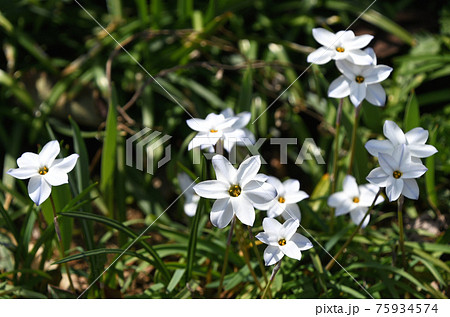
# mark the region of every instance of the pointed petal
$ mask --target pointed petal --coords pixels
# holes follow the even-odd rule
[[[336,39],[336,35],[329,31],[323,28],[315,28],[313,29],[312,30],[312,34],[315,40],[320,44],[327,47],[333,45]]]
[[[408,179],[417,178],[421,176],[428,170],[422,163],[418,163],[408,162],[403,161],[401,165],[400,170],[402,173],[402,178]]]
[[[428,131],[420,127],[417,127],[405,133],[406,141],[407,139],[407,144],[425,144],[427,140],[429,135]]]
[[[349,200],[349,198],[342,190],[341,192],[337,192],[332,194],[328,197],[327,203],[330,207],[334,207],[335,208],[344,203],[345,203],[346,200]]]
[[[240,129],[245,127],[249,122],[251,118],[251,113],[249,112],[241,112],[243,113],[239,113],[236,117],[239,119],[231,126],[235,129]]]
[[[291,241],[296,244],[297,248],[302,251],[304,251],[312,248],[313,246],[313,245],[309,239],[302,235],[298,233],[296,233],[291,237],[290,241]]]
[[[422,158],[428,157],[438,152],[436,148],[434,146],[426,144],[410,144],[412,145],[408,145],[408,151],[409,149],[411,155],[415,157]]]
[[[347,41],[345,44],[346,48],[352,50],[361,49],[369,44],[373,37],[372,35],[364,34],[366,35],[356,36],[352,39]]]
[[[274,188],[275,188],[278,195],[284,195],[285,193],[285,189],[283,185],[279,179],[275,177],[271,176],[268,176],[267,183],[271,184]]]
[[[194,196],[191,198],[193,198],[190,202],[186,201],[184,205],[184,212],[185,212],[187,216],[192,217],[196,214],[198,203],[200,197],[198,196]]]
[[[392,177],[388,179],[388,180],[386,188],[386,194],[391,202],[397,200],[401,193],[402,193],[404,185],[403,179],[399,178],[400,179],[395,179]]]
[[[225,199],[220,199],[215,202],[211,210],[210,217],[211,223],[215,226],[219,228],[223,228],[227,226],[229,224],[232,219],[234,215],[233,208],[229,198]]]
[[[39,176],[36,176],[31,178],[28,184],[28,188],[29,196],[35,204],[39,206],[41,204],[50,196],[51,192],[51,186],[45,181],[43,177]]]
[[[331,49],[327,49],[326,47],[321,47],[310,53],[307,57],[307,62],[310,63],[314,64],[321,65],[328,63],[332,58],[335,54],[334,53]]]
[[[286,245],[280,247],[280,250],[287,256],[294,259],[299,260],[301,259],[301,251],[293,241],[287,241]]]
[[[349,198],[348,199],[343,201],[340,205],[336,207],[335,214],[336,217],[341,215],[349,213],[354,207],[353,201]]]
[[[232,165],[224,156],[217,154],[212,159],[212,164],[215,171],[217,180],[230,184],[237,184],[237,171]]]
[[[394,157],[388,154],[384,153],[379,153],[378,159],[381,167],[385,172],[386,174],[390,175],[392,174],[394,170],[399,170],[398,161],[395,160]]]
[[[37,170],[38,170],[40,166],[39,155],[34,153],[28,152],[24,152],[17,160],[17,164],[19,168],[33,168]]]
[[[276,219],[270,218],[264,218],[262,223],[264,231],[270,234],[273,234],[278,235],[280,231],[281,231],[283,227]]]
[[[247,183],[243,189],[243,194],[252,204],[259,205],[267,203],[271,201],[277,197],[277,193],[275,189],[272,185],[268,183],[264,183],[254,180]]]
[[[366,89],[367,87],[365,83],[357,83],[356,81],[352,81],[350,84],[350,91],[351,91],[350,95],[350,99],[354,106],[356,107],[360,105],[365,98],[366,96]]]
[[[354,49],[356,50],[349,50],[348,53],[347,60],[348,60],[357,65],[371,65],[373,62],[372,58],[365,52],[359,49]]]
[[[79,155],[77,154],[73,154],[63,159],[56,159],[53,163],[51,167],[49,167],[49,171],[54,170],[58,170],[58,172],[65,173],[69,173],[75,166],[79,157]]]
[[[15,169],[9,169],[6,173],[18,179],[26,179],[34,177],[40,176],[37,169],[33,168],[19,168]]]
[[[377,65],[370,67],[370,70],[367,70],[363,75],[365,79],[365,82],[368,84],[378,83],[384,80],[389,76],[393,69],[391,67],[384,65]]]
[[[355,37],[355,35],[353,31],[349,30],[347,31],[338,31],[336,34],[336,38],[339,43],[346,43],[349,41],[353,40]]]
[[[265,265],[268,266],[272,265],[278,262],[282,259],[284,255],[280,248],[276,246],[269,246],[265,249],[264,253],[263,258],[264,256]]]
[[[284,219],[287,220],[291,219],[298,220],[300,223],[301,219],[301,215],[299,206],[296,204],[287,204],[284,206],[284,210],[282,214],[281,214]]]
[[[267,211],[267,216],[270,218],[275,218],[279,216],[284,212],[284,208],[283,204],[281,204],[276,200]]]
[[[255,211],[253,206],[250,201],[245,198],[245,197],[240,196],[235,198],[234,197],[230,198],[231,203],[233,207],[233,210],[239,220],[244,224],[252,227],[255,219]]]
[[[60,151],[60,147],[58,141],[54,140],[49,142],[44,146],[39,154],[39,158],[40,166],[45,166],[49,167],[52,166],[53,162],[58,155]]]
[[[254,237],[256,238],[262,242],[268,245],[277,246],[278,244],[277,237],[276,235],[272,235],[266,232],[260,232]]]
[[[49,184],[53,186],[57,186],[68,183],[68,174],[53,168],[50,168],[47,174],[46,174],[42,176]]]
[[[377,167],[370,172],[366,178],[369,182],[376,185],[380,187],[384,187],[386,186],[387,178],[389,177],[386,173],[381,167]]]
[[[294,193],[299,191],[300,189],[300,183],[298,180],[294,179],[288,179],[283,182],[283,186],[285,190],[286,193]]]
[[[379,187],[375,185],[371,184],[366,184],[359,186],[360,192],[360,197],[359,206],[365,207],[369,207],[371,206],[373,202],[375,197],[379,190]],[[377,205],[384,201],[384,199],[380,194],[375,202],[375,205]]]
[[[410,199],[417,200],[419,197],[419,188],[417,183],[415,179],[404,179],[404,184],[402,194],[406,197]]]
[[[332,98],[343,98],[349,95],[350,93],[350,83],[348,79],[343,75],[341,75],[330,84],[328,91],[328,96]]]
[[[287,240],[290,240],[291,238],[297,230],[299,226],[299,221],[296,219],[291,218],[284,223],[282,228],[280,232],[279,231],[279,235]]]
[[[196,194],[202,197],[212,199],[216,199],[229,198],[230,196],[228,192],[229,188],[229,185],[223,182],[215,180],[211,180],[207,181],[204,181],[197,184],[193,187],[194,190]]]
[[[386,102],[386,95],[385,91],[381,85],[382,84],[376,83],[375,84],[371,84],[367,85],[366,96],[366,100],[370,103],[376,106],[384,106]]]
[[[395,146],[406,143],[406,138],[404,133],[403,132],[395,122],[388,120],[386,120],[384,125],[383,128],[383,132],[384,134],[392,143]]]
[[[259,155],[255,155],[255,156],[250,157],[240,164],[240,165],[237,171],[236,178],[240,185],[243,187],[249,182],[253,180],[258,173],[260,169],[261,165],[261,160]]]
[[[361,73],[361,66],[358,66],[348,61],[344,60],[339,60],[337,61],[336,62],[336,66],[341,73],[348,79],[352,82],[354,80],[355,76]]]
[[[211,128],[211,122],[209,122],[206,120],[197,118],[194,118],[186,120],[187,125],[193,130],[195,131],[208,132]]]
[[[350,212],[350,215],[352,220],[354,224],[359,225],[368,209],[367,207],[359,207],[361,208],[356,208],[356,209]],[[368,224],[370,220],[370,214],[369,214],[364,221],[362,228],[365,228]]]
[[[369,140],[365,145],[365,147],[370,154],[375,157],[378,157],[379,152],[380,153],[384,153],[392,155],[394,148],[393,144],[388,140]]]
[[[357,185],[356,180],[353,176],[349,175],[346,175],[343,182],[343,190],[348,197],[359,197],[360,193],[359,194],[358,183]]]
[[[371,47],[367,47],[369,48],[364,49],[364,53],[365,51],[372,59],[372,64],[375,65],[377,64],[377,59],[376,55],[374,51]]]
[[[309,197],[309,196],[306,192],[302,191],[297,191],[299,192],[290,193],[286,193],[284,197],[285,199],[285,203],[287,204],[291,204],[299,202]]]

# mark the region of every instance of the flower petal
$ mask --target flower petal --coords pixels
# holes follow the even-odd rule
[[[348,51],[348,53],[347,60],[348,60],[357,65],[371,65],[373,62],[372,58],[365,52],[359,49],[353,49]]]
[[[243,187],[250,181],[252,181],[258,173],[260,169],[261,165],[261,160],[259,155],[255,155],[255,156],[250,157],[240,164],[240,165],[237,171],[236,178],[240,185]]]
[[[79,155],[77,154],[73,154],[63,159],[58,159],[54,160],[53,164],[49,167],[49,171],[52,170],[58,170],[58,172],[64,173],[68,173],[73,170],[76,164],[79,157]]]
[[[239,113],[236,117],[239,119],[231,126],[235,129],[240,129],[246,126],[249,122],[251,118],[251,113],[249,112],[241,112],[243,113]]]
[[[299,260],[301,259],[301,251],[293,241],[287,241],[286,245],[280,247],[280,250],[287,256],[294,259]]]
[[[198,204],[200,197],[198,196],[194,196],[193,195],[192,200],[188,201],[187,199],[184,205],[184,212],[185,212],[187,216],[192,217],[196,214],[196,209],[197,211]]]
[[[367,47],[369,48],[364,49],[364,53],[365,51],[372,59],[372,65],[376,65],[377,63],[377,59],[376,55],[374,51],[371,47]]]
[[[355,37],[355,38],[348,40],[345,44],[345,45],[347,49],[353,49],[351,50],[361,49],[369,44],[373,37],[372,35],[364,34],[366,35],[356,36]],[[372,61],[372,58],[369,59]]]
[[[196,194],[202,197],[212,199],[216,199],[229,198],[230,196],[228,192],[229,188],[229,185],[221,181],[213,180],[207,180],[209,181],[204,181],[197,184],[193,187],[194,190]]]
[[[384,65],[376,65],[371,67],[369,67],[371,68],[365,71],[363,75],[365,79],[365,82],[368,84],[378,83],[384,80],[389,76],[393,69],[391,67]]]
[[[302,191],[297,191],[299,192],[290,193],[286,193],[284,197],[285,199],[285,203],[287,204],[291,204],[299,202],[309,197],[309,196],[306,192]]]
[[[264,182],[265,183],[258,181],[254,180],[247,183],[243,188],[243,195],[246,196],[249,201],[253,204],[257,205],[261,205],[267,203],[271,201],[277,197],[277,193],[275,189],[271,184]]]
[[[327,47],[333,45],[336,39],[336,35],[333,33],[323,28],[315,28],[313,29],[312,30],[312,34],[315,40],[320,44]]]
[[[219,228],[223,228],[227,226],[229,224],[232,219],[234,215],[233,208],[229,198],[224,198],[226,199],[220,199],[216,201],[213,205],[211,210],[210,217],[211,223],[215,226]]]
[[[283,227],[276,219],[270,218],[264,218],[262,223],[264,231],[268,233],[278,235],[280,231],[281,231]]]
[[[368,209],[367,207],[359,207],[349,213],[354,224],[359,225]],[[370,214],[369,214],[364,221],[363,225],[362,223],[362,228],[365,228],[368,224],[370,220]]]
[[[252,227],[255,219],[255,211],[253,206],[250,201],[241,195],[241,196],[234,198],[235,197],[230,198],[231,203],[233,208],[233,210],[239,220],[244,224]]]
[[[429,135],[428,131],[420,127],[417,127],[405,133],[406,141],[407,139],[407,144],[425,144],[427,140]]]
[[[385,187],[386,185],[387,180],[389,176],[386,173],[381,167],[377,167],[370,172],[366,178],[369,182],[376,185],[380,187]]]
[[[283,182],[283,186],[285,190],[286,193],[294,193],[300,190],[300,183],[298,180],[294,179],[288,179]]]
[[[268,266],[272,265],[278,262],[282,259],[284,255],[283,253],[278,246],[269,246],[265,249],[264,253],[263,258],[264,256],[265,265]]]
[[[300,223],[301,219],[301,215],[299,206],[296,204],[287,204],[284,206],[284,210],[282,214],[281,214],[284,219],[287,220],[291,219],[298,220]]]
[[[383,127],[383,132],[384,134],[392,143],[395,146],[406,143],[406,139],[405,135],[395,122],[388,120],[386,120]]]
[[[381,85],[382,84],[376,83],[375,84],[371,84],[367,85],[366,96],[366,100],[370,103],[376,106],[384,106],[386,102],[386,95],[385,91]]]
[[[212,164],[215,171],[216,176],[217,180],[230,184],[237,184],[238,181],[236,176],[237,174],[236,170],[232,165],[224,156],[220,155],[215,155],[212,159]]]
[[[37,169],[33,168],[30,168],[26,167],[28,168],[24,168],[10,169],[6,173],[18,179],[28,179],[28,178],[40,176]]]
[[[291,218],[284,223],[282,228],[279,233],[280,236],[287,240],[290,240],[291,238],[297,230],[299,226],[299,221],[296,219]]]
[[[345,194],[342,190],[341,192],[337,192],[332,194],[328,197],[327,203],[330,207],[334,207],[335,208],[342,204],[347,200],[349,200],[349,198],[346,193]]]
[[[39,176],[36,176],[31,178],[28,184],[28,188],[29,196],[36,205],[38,206],[41,204],[50,196],[51,192],[51,185],[48,184],[43,177]]]
[[[417,183],[415,179],[404,179],[404,184],[402,194],[406,197],[410,199],[417,200],[419,197],[419,188]]]
[[[351,210],[355,208],[353,201],[349,198],[348,199],[343,201],[342,204],[341,204],[336,207],[335,214],[336,217],[341,215],[349,213]]]
[[[281,196],[285,194],[285,189],[283,185],[279,179],[275,177],[271,176],[268,176],[267,181],[267,183],[271,184],[276,190],[277,194],[277,196]]]
[[[52,166],[53,162],[58,155],[60,151],[60,147],[58,141],[54,140],[49,142],[44,146],[39,154],[39,160],[40,166],[45,166],[49,167]]]
[[[354,106],[357,107],[362,103],[366,96],[366,89],[367,87],[365,83],[357,83],[356,81],[352,81],[350,84],[350,91],[351,91],[350,95],[350,99]]]
[[[436,148],[434,146],[426,144],[410,144],[412,145],[408,145],[408,149],[410,152],[411,156],[422,158],[428,157],[438,152]]]
[[[68,174],[63,172],[61,172],[57,169],[53,168],[50,168],[47,174],[46,174],[42,176],[49,184],[53,186],[57,186],[68,183]]]
[[[186,120],[187,125],[192,129],[192,130],[202,132],[209,132],[209,131],[211,127],[211,122],[208,121],[204,119],[194,118]]]
[[[330,84],[328,91],[328,96],[332,98],[343,98],[349,95],[350,95],[350,81],[343,75],[341,75]]]
[[[343,190],[346,195],[351,198],[360,196],[358,185],[356,182],[356,180],[353,176],[349,175],[346,175],[343,182]]]
[[[297,248],[302,251],[304,251],[312,248],[313,246],[313,245],[309,239],[302,235],[298,233],[296,233],[291,237],[290,241],[291,241],[296,244]]]
[[[331,48],[329,50],[325,47],[320,47],[314,51],[307,56],[307,62],[310,63],[321,65],[328,63],[332,58],[335,55]]]
[[[375,157],[378,157],[379,153],[386,153],[392,155],[394,148],[393,144],[388,140],[369,140],[365,145],[365,147],[370,154]]]
[[[394,159],[394,157],[388,154],[384,153],[379,153],[378,159],[381,167],[386,173],[386,174],[390,175],[392,174],[394,170],[398,170],[399,169],[399,165],[397,160]]]
[[[262,242],[268,245],[278,246],[278,242],[277,237],[276,235],[272,235],[266,232],[260,232],[254,237],[256,238]]]
[[[341,73],[347,78],[351,81],[353,81],[356,75],[359,75],[362,71],[362,67],[345,60],[340,60],[336,61],[336,66]]]
[[[274,218],[280,216],[284,211],[284,206],[277,201],[274,201],[273,205],[267,210],[267,216],[270,218]]]
[[[423,175],[428,169],[422,163],[418,163],[408,162],[403,161],[401,164],[400,170],[402,174],[401,178],[408,179],[417,178]]]
[[[39,155],[34,153],[28,152],[24,152],[17,160],[17,164],[19,168],[25,168],[25,167],[29,168],[33,168],[37,170],[38,170],[40,166]]]
[[[360,193],[360,197],[359,206],[365,207],[369,207],[371,206],[373,202],[375,197],[379,190],[379,187],[375,185],[371,184],[366,184],[359,186]],[[384,201],[384,199],[380,194],[375,202],[375,205],[377,205]]]
[[[402,193],[404,185],[403,179],[399,178],[400,179],[395,179],[391,176],[388,180],[386,187],[386,194],[391,202],[397,200],[401,193]]]

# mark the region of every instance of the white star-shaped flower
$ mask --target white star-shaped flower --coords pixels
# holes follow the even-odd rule
[[[321,65],[326,63],[333,59],[334,60],[347,60],[355,64],[362,65],[368,65],[372,63],[372,57],[361,49],[368,45],[373,38],[373,35],[365,35],[357,36],[351,31],[340,31],[335,34],[323,28],[314,28],[312,32],[314,39],[323,46],[308,55],[307,62]]]
[[[261,165],[261,160],[259,155],[253,156],[243,161],[237,170],[226,158],[221,155],[215,155],[212,159],[212,163],[215,171],[217,180],[212,180],[204,181],[194,186],[194,191],[201,197],[212,199],[217,199],[213,204],[210,216],[211,221],[213,225],[219,228],[223,228],[229,224],[235,214],[242,223],[252,226],[255,219],[255,215],[254,204],[263,205],[276,197],[276,191],[274,187],[266,182],[267,176],[258,173]]]
[[[309,195],[305,192],[300,190],[300,183],[298,180],[290,179],[287,180],[282,183],[280,180],[272,176],[268,176],[267,182],[275,187],[277,192],[277,196],[271,201],[265,205],[257,206],[256,207],[261,210],[267,210],[268,217],[273,218],[277,217],[281,215],[286,220],[292,218],[296,219],[301,220],[301,215],[299,207],[297,204],[300,201],[309,197]]]
[[[49,141],[42,149],[39,154],[28,152],[24,153],[17,160],[18,169],[10,169],[7,173],[12,176],[19,179],[26,179],[30,178],[28,185],[28,191],[30,197],[36,205],[40,205],[51,195],[51,186],[57,186],[68,183],[68,174],[74,167],[79,156],[78,154],[73,154],[63,159],[56,159],[60,151],[60,147],[58,141]]]
[[[425,144],[429,136],[428,131],[420,127],[415,128],[405,133],[401,130],[395,122],[386,120],[383,127],[383,133],[388,140],[369,140],[365,145],[366,148],[371,155],[378,157],[379,152],[392,155],[396,147],[405,144],[408,150],[413,158],[413,162],[420,162],[420,158],[428,157],[436,153],[437,149],[431,145]]]
[[[264,218],[263,225],[264,232],[258,233],[256,236],[260,241],[268,245],[264,252],[264,257],[265,265],[268,266],[272,265],[280,261],[285,255],[296,260],[300,260],[302,255],[301,252],[312,248],[313,246],[309,239],[302,235],[295,232],[299,226],[299,221],[292,218],[288,220],[282,225],[275,219],[271,218]]]
[[[386,94],[380,83],[388,77],[392,71],[391,67],[384,65],[376,65],[376,58],[372,48],[368,48],[364,51],[373,57],[374,64],[368,65],[357,65],[345,60],[340,60],[336,61],[336,66],[343,75],[334,80],[330,85],[328,92],[328,96],[334,98],[343,98],[349,95],[351,101],[355,107],[359,106],[364,99],[376,106],[383,106],[386,101]]]
[[[189,217],[193,217],[195,215],[200,198],[195,192],[193,188],[193,180],[185,173],[179,173],[177,176],[179,184],[185,198],[184,211]]]
[[[336,208],[335,217],[349,213],[353,222],[357,225],[359,225],[368,209],[372,204],[379,189],[378,186],[370,184],[358,185],[354,177],[348,174],[344,179],[343,184],[343,191],[334,193],[330,195],[327,202],[329,206]],[[363,223],[362,228],[366,227],[370,220],[370,215],[368,215]],[[385,200],[380,195],[375,202],[375,205],[379,204]]]
[[[421,163],[413,162],[410,154],[405,143],[395,148],[393,154],[379,153],[378,156],[380,167],[373,169],[366,178],[371,183],[381,187],[386,187],[386,194],[390,201],[394,201],[402,194],[406,197],[412,199],[417,200],[419,196],[419,188],[415,178],[418,178],[424,174],[428,169]]]
[[[188,146],[188,150],[198,147],[209,150],[210,152],[214,151],[213,146],[220,140],[224,141],[223,142],[224,149],[230,152],[234,145],[244,145],[255,142],[255,139],[253,135],[249,130],[244,128],[250,120],[251,116],[250,112],[242,112],[235,116],[232,109],[228,108],[217,115],[212,113],[208,115],[205,119],[196,118],[187,120],[186,122],[191,129],[199,132],[191,141]]]

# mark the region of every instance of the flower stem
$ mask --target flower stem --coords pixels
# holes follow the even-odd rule
[[[336,117],[335,140],[335,144],[333,160],[333,175],[331,181],[331,194],[335,193],[336,189],[336,185],[338,169],[337,167],[339,151],[339,140],[341,120],[343,103],[343,98],[339,99],[339,103],[337,112]],[[332,230],[334,226],[335,208],[331,208],[330,211],[330,229]]]
[[[343,252],[345,249],[353,239],[357,232],[359,231],[368,215],[369,215],[375,205],[376,201],[381,193],[381,189],[380,189],[375,196],[375,197],[370,207],[365,214],[363,218],[357,227],[353,232],[352,234],[343,245],[336,254],[329,262],[326,266],[325,268],[326,270],[330,270],[333,266],[337,259]]]
[[[403,217],[403,211],[404,197],[405,196],[401,195],[398,199],[398,216],[399,236],[399,243],[402,256],[402,262],[403,268],[407,269],[406,268],[406,261],[404,243],[404,238]]]
[[[261,273],[263,276],[266,284],[267,286],[268,280],[264,264],[262,261],[262,257],[261,257],[258,249],[256,245],[254,236],[253,236],[251,227],[249,226],[248,226],[250,241],[251,244],[256,257],[257,257],[258,260]]]
[[[281,266],[282,259],[279,260],[273,270],[269,283],[267,284],[261,297],[261,299],[263,299],[265,298],[267,293],[270,289],[271,285],[272,284],[276,274],[280,270]]]
[[[232,220],[228,237],[226,247],[224,258],[224,262],[222,268],[219,285],[218,290],[218,295],[219,299],[223,288],[223,283],[228,263],[228,261],[229,251],[232,239],[233,232],[235,225],[236,221],[236,217],[235,215],[232,219]]]
[[[356,138],[356,134],[358,126],[360,111],[362,107],[362,104],[360,104],[355,110],[355,121],[353,127],[352,134],[352,138],[350,152],[350,162],[348,168],[347,174],[352,174],[352,169],[354,160],[355,148]]]
[[[55,206],[53,198],[51,194],[50,195],[50,199],[52,207],[53,213],[53,218],[55,230],[58,239],[61,256],[63,259],[65,255],[64,246],[62,242],[59,224]],[[76,291],[72,280],[70,274],[68,263],[66,262],[64,265],[71,289],[74,294],[76,294]]]

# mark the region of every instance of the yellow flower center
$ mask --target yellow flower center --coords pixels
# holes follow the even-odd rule
[[[340,47],[336,47],[336,51],[340,53],[342,53],[346,50],[344,48],[339,46]]]
[[[228,190],[230,196],[234,197],[238,197],[241,193],[241,189],[239,185],[233,185],[229,188],[229,192]]]
[[[285,203],[285,198],[281,196],[278,198],[279,203]]]
[[[360,201],[359,197],[354,197],[353,199],[353,203],[359,203]]]
[[[219,131],[215,129],[210,129],[210,132],[212,133],[216,133]]]
[[[395,179],[399,179],[402,175],[402,172],[401,172],[397,170],[393,172],[393,176]]]
[[[282,246],[286,245],[286,240],[284,239],[280,239],[278,242],[279,245]]]
[[[41,167],[38,171],[38,172],[40,175],[44,175],[48,173],[49,169],[45,166],[43,167]]]
[[[363,76],[358,75],[358,76],[355,77],[355,81],[360,84],[361,83],[363,83],[365,79]]]

